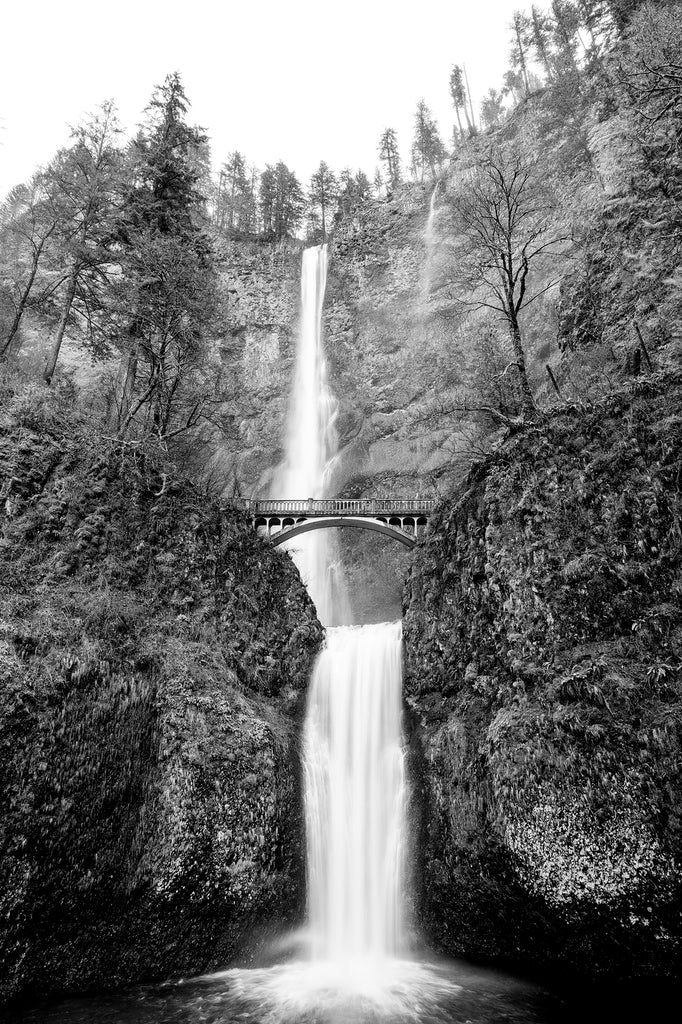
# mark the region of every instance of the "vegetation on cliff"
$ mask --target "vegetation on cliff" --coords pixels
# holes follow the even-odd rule
[[[425,102],[418,103],[411,176],[402,167],[395,131],[382,132],[376,181],[320,163],[307,192],[281,160],[259,172],[234,152],[212,181],[207,138],[187,121],[188,105],[178,74],[156,89],[137,138],[123,145],[111,105],[76,129],[71,146],[6,199],[0,219],[0,348],[5,361],[0,449],[3,563],[0,734],[1,956],[8,969],[0,994],[94,986],[199,969],[232,957],[256,922],[296,914],[302,900],[294,736],[298,701],[321,630],[292,564],[261,544],[236,512],[220,508],[211,494],[270,492],[282,445],[298,299],[300,246],[330,235],[331,263],[324,320],[341,444],[333,486],[349,495],[452,492],[479,458],[454,502],[448,499],[410,574],[406,607],[409,699],[424,752],[424,923],[437,943],[452,951],[618,972],[673,970],[680,951],[680,493],[682,292],[680,226],[680,4],[615,0],[558,1],[513,16],[511,66],[476,120],[464,68],[453,67],[450,84],[457,126],[448,152]],[[362,617],[389,616],[403,562],[358,532],[344,541],[351,576],[363,580]]]
[[[678,376],[653,378],[618,393],[590,411],[567,408],[510,437],[473,468],[459,501],[445,508],[411,569],[405,599],[408,700],[422,726],[425,795],[424,922],[436,942],[451,951],[570,966],[589,974],[676,974],[679,969],[682,824],[679,764],[682,753],[682,463],[682,384]]]
[[[2,514],[0,818],[2,996],[87,988],[201,970],[238,954],[256,924],[295,918],[303,903],[295,729],[302,692],[322,631],[291,560],[263,547],[246,520],[181,478],[161,447],[97,436],[86,422],[63,410],[73,400],[66,385],[47,391],[10,382],[4,386],[0,447]]]

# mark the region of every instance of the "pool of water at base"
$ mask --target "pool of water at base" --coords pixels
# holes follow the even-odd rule
[[[8,1024],[559,1024],[568,1020],[564,1001],[541,986],[495,970],[476,967],[461,961],[435,960],[396,960],[331,964],[295,961],[264,968],[233,969],[180,982],[134,987],[121,991],[67,999],[48,1005],[18,1007],[9,1013]]]

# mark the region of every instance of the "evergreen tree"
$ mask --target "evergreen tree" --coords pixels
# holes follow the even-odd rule
[[[303,190],[294,172],[289,169],[281,160],[276,166],[277,196],[275,224],[275,233],[277,238],[294,235],[302,222],[305,206],[305,199]]]
[[[481,121],[485,127],[492,127],[499,123],[504,114],[504,102],[502,93],[494,89],[490,89],[483,99],[481,106]]]
[[[241,153],[234,151],[222,166],[219,176],[214,209],[213,222],[219,232],[237,232],[243,234],[253,233],[256,229],[256,198],[255,189],[258,173],[255,167],[247,168],[246,161]]]
[[[321,161],[317,171],[311,176],[309,192],[309,204],[311,208],[319,213],[322,237],[323,242],[326,238],[326,227],[329,214],[338,199],[339,187],[336,177],[325,162]]]
[[[535,5],[531,5],[531,12],[529,30],[530,37],[538,62],[543,68],[548,82],[552,83],[554,76],[551,54],[551,34],[552,24],[548,16]]]
[[[608,13],[619,34],[624,34],[633,15],[637,9],[641,4],[642,0],[605,0],[605,6]]]
[[[221,173],[221,179],[223,183],[222,197],[219,228],[231,230],[238,226],[240,205],[248,186],[246,175],[246,166],[244,158],[238,151],[233,151],[223,165]]]
[[[344,168],[339,177],[338,209],[337,217],[351,215],[366,203],[371,196],[371,185],[366,175],[360,169],[354,176],[350,168]]]
[[[267,165],[260,178],[259,205],[263,233],[279,240],[289,235],[294,235],[302,221],[305,203],[302,189],[295,174],[280,160],[275,166]]]
[[[529,83],[527,54],[528,20],[526,15],[517,10],[513,15],[511,26],[512,32],[512,44],[510,52],[510,60],[511,70],[519,72],[523,85],[523,95],[527,96],[530,88]]]
[[[469,137],[475,133],[475,127],[473,123],[473,118],[469,116],[470,101],[468,102],[467,90],[465,82],[465,75],[461,66],[455,65],[452,69],[449,82],[450,93],[456,115],[459,131],[459,136],[463,138],[464,134],[460,112],[463,111]]]
[[[525,94],[525,86],[521,74],[513,70],[509,69],[505,73],[503,77],[503,83],[502,95],[511,95],[515,104],[518,104],[523,98]]]
[[[386,180],[390,190],[395,189],[401,180],[401,174],[400,159],[398,147],[396,131],[392,128],[386,128],[382,134],[380,139],[379,150],[379,156],[384,166],[386,174]]]
[[[123,244],[120,310],[131,310],[124,339],[117,415],[120,432],[125,433],[133,422],[163,438],[193,425],[202,413],[203,397],[192,391],[191,383],[201,364],[203,335],[211,321],[215,299],[216,279],[212,247],[206,231],[205,194],[198,188],[203,175],[195,157],[206,139],[201,130],[186,123],[188,102],[177,72],[156,89],[147,110],[147,121],[134,142],[130,156],[132,182],[119,223],[119,236]]]
[[[257,204],[257,185],[259,178],[259,173],[256,165],[251,165],[247,170],[247,180],[240,207],[240,229],[245,233],[250,234],[255,233],[258,229]]]
[[[436,123],[424,100],[418,102],[415,118],[415,132],[412,147],[412,159],[414,174],[423,182],[426,166],[430,169],[432,177],[435,178],[438,168],[446,156],[446,150],[440,137]]]
[[[259,207],[262,230],[265,235],[270,235],[274,234],[274,215],[276,200],[276,175],[274,166],[267,164],[260,177],[259,194]]]
[[[577,33],[579,25],[579,14],[577,8],[566,0],[552,0],[551,8],[553,17],[553,35],[557,54],[556,63],[561,73],[571,72],[577,75],[578,67],[576,55],[577,41]]]
[[[337,203],[338,207],[337,212],[337,217],[347,216],[353,211],[355,204],[355,184],[352,170],[348,166],[340,172],[338,181],[339,187]]]

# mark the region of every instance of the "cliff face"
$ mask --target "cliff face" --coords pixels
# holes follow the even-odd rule
[[[338,474],[347,482],[367,491],[410,494],[431,486],[449,458],[440,448],[446,434],[434,416],[432,424],[418,414],[433,398],[432,389],[452,353],[447,326],[435,317],[436,305],[430,291],[438,238],[435,217],[429,229],[429,204],[434,185],[423,188],[417,185],[402,190],[394,199],[374,204],[353,220],[341,222],[330,249],[330,268],[324,314],[325,334],[334,389],[340,401],[339,428],[342,452]]]
[[[329,377],[339,404],[337,427],[340,451],[333,483],[339,490],[356,481],[411,492],[448,460],[437,449],[446,432],[405,431],[413,411],[426,399],[439,366],[448,360],[443,350],[447,332],[437,321],[429,294],[431,261],[438,244],[436,234],[426,235],[430,192],[417,185],[404,189],[396,200],[369,204],[358,217],[342,220],[330,240],[327,288],[323,317]],[[301,247],[293,243],[221,242],[221,260],[229,292],[220,349],[225,366],[235,378],[234,449],[237,456],[235,473],[246,492],[270,488],[275,468],[282,458],[299,315]]]
[[[0,996],[76,990],[198,971],[224,963],[247,945],[253,928],[296,919],[304,902],[296,734],[304,686],[322,633],[310,601],[289,558],[262,546],[247,523],[173,477],[172,467],[134,445],[97,440],[58,415],[40,392],[16,395],[0,438],[2,494],[0,687],[0,958],[4,967]]]
[[[300,245],[287,241],[280,243],[237,241],[222,241],[220,248],[221,264],[226,283],[227,297],[223,318],[224,332],[217,342],[219,355],[231,385],[232,393],[227,411],[232,430],[221,435],[214,458],[220,482],[228,488],[235,485],[245,495],[270,493],[275,469],[282,460],[286,436],[286,419],[293,373],[300,300]]]
[[[458,503],[446,506],[412,565],[405,596],[406,689],[415,720],[423,799],[423,926],[437,945],[450,952],[620,975],[678,974],[682,944],[682,832],[680,779],[682,692],[682,381],[652,378],[589,411],[563,411],[510,438],[472,471]]]

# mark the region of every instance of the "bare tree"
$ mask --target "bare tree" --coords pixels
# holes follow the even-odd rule
[[[13,250],[15,258],[13,290],[14,315],[6,336],[0,343],[0,359],[9,353],[23,317],[31,299],[40,265],[50,240],[58,225],[59,214],[45,190],[41,175],[37,173],[27,185],[19,185],[11,191],[0,210],[0,229],[4,241],[9,243],[5,249]]]
[[[567,237],[558,230],[552,197],[539,180],[535,167],[519,155],[490,146],[477,160],[470,179],[463,184],[453,201],[460,234],[455,244],[454,263],[457,269],[447,284],[456,288],[458,299],[473,308],[493,310],[505,320],[511,338],[524,411],[533,414],[535,406],[527,374],[520,318],[522,310],[546,292],[555,282],[535,273],[561,254],[560,247]]]
[[[641,10],[632,21],[628,39],[622,55],[619,70],[621,80],[626,87],[638,115],[651,126],[670,117],[679,138],[682,115],[682,25],[679,15],[679,10],[672,6],[659,8],[649,5]]]
[[[44,174],[45,187],[54,205],[60,209],[57,240],[68,270],[60,300],[60,315],[43,376],[46,383],[50,383],[54,374],[64,336],[74,308],[82,312],[86,323],[91,327],[93,307],[98,304],[98,293],[107,276],[106,269],[112,261],[111,245],[120,155],[117,145],[118,127],[113,103],[102,104],[100,112],[73,131],[74,143],[69,149],[61,151]]]

